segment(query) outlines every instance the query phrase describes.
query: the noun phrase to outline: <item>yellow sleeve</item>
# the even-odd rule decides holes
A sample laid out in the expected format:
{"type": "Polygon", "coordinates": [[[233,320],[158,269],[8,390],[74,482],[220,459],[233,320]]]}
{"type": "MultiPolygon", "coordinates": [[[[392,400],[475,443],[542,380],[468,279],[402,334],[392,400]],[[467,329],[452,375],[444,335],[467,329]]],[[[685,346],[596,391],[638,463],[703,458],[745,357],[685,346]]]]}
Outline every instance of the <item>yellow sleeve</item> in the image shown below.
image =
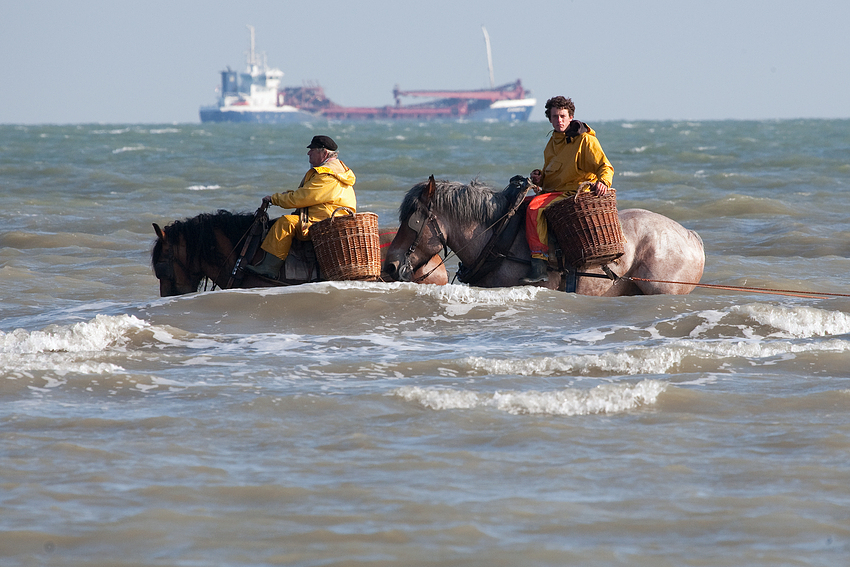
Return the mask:
{"type": "Polygon", "coordinates": [[[598,140],[595,136],[583,136],[582,142],[586,145],[579,153],[579,169],[585,171],[594,173],[599,181],[605,183],[608,187],[612,187],[613,179],[614,169],[605,154],[598,140]]]}
{"type": "Polygon", "coordinates": [[[343,187],[339,181],[330,171],[325,172],[321,171],[326,168],[319,167],[310,170],[299,188],[293,191],[272,194],[272,203],[283,208],[291,209],[308,207],[334,201],[339,198],[342,193],[343,187]]]}

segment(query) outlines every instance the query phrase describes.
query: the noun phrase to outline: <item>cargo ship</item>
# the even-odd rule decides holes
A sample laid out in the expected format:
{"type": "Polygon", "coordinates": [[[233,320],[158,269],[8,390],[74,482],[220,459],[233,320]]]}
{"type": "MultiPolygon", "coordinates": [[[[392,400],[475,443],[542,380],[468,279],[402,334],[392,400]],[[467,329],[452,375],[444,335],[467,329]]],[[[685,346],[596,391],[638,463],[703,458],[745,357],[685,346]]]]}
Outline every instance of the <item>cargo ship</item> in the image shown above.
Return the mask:
{"type": "Polygon", "coordinates": [[[283,72],[267,65],[265,58],[255,51],[255,29],[249,25],[250,45],[246,72],[239,73],[229,68],[221,72],[221,84],[217,104],[200,107],[200,122],[290,123],[322,120],[444,120],[500,122],[527,121],[537,101],[522,87],[521,80],[499,86],[494,86],[489,37],[483,27],[487,50],[491,88],[474,90],[403,90],[396,86],[393,91],[395,104],[378,107],[350,107],[339,105],[327,98],[322,87],[316,84],[297,87],[281,87],[283,72]],[[402,97],[429,99],[423,102],[403,104],[402,97]]]}

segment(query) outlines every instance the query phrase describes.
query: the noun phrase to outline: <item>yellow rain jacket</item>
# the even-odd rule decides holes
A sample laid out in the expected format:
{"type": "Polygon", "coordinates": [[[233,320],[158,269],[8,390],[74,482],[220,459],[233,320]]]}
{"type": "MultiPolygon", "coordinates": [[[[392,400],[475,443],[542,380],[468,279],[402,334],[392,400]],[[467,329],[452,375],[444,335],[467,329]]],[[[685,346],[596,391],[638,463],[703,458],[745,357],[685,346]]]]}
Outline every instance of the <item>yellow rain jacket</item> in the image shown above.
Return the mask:
{"type": "Polygon", "coordinates": [[[543,180],[541,184],[542,193],[560,192],[567,196],[576,194],[581,183],[601,181],[609,187],[612,186],[614,169],[604,153],[593,129],[581,122],[574,120],[565,133],[554,132],[544,150],[543,180]]]}
{"type": "Polygon", "coordinates": [[[356,178],[354,172],[338,159],[332,159],[322,165],[311,168],[305,175],[297,189],[273,194],[271,203],[286,209],[306,209],[307,221],[305,225],[301,224],[299,215],[286,215],[281,217],[274,223],[262,245],[262,249],[284,260],[288,254],[293,237],[303,240],[309,240],[309,228],[311,224],[331,217],[334,211],[339,207],[347,207],[356,211],[356,200],[354,189],[356,178]]]}
{"type": "Polygon", "coordinates": [[[544,215],[544,210],[555,203],[577,193],[580,185],[585,182],[595,183],[600,180],[610,188],[612,186],[614,169],[605,155],[593,129],[583,122],[573,120],[564,133],[554,132],[544,150],[543,179],[541,183],[541,194],[534,199],[541,199],[538,205],[533,199],[527,211],[526,235],[533,257],[545,259],[548,253],[548,224],[544,215]],[[542,197],[547,193],[561,193],[556,197],[542,197]]]}

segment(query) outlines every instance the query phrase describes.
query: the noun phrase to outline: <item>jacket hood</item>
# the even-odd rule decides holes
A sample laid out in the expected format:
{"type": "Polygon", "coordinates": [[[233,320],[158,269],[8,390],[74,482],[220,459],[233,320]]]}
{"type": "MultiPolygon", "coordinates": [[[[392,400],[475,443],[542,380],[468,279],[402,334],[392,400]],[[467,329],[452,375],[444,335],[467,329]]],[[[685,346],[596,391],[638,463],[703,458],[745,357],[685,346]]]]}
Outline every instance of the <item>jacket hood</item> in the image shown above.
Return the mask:
{"type": "Polygon", "coordinates": [[[331,159],[323,164],[313,168],[318,173],[323,173],[330,174],[337,178],[342,183],[346,185],[354,185],[356,178],[354,172],[350,169],[339,159],[331,159]]]}
{"type": "Polygon", "coordinates": [[[568,144],[572,142],[577,137],[582,134],[588,133],[595,136],[595,133],[590,126],[585,123],[578,120],[572,120],[565,131],[564,133],[553,132],[553,137],[556,141],[560,141],[559,138],[563,137],[568,144]]]}

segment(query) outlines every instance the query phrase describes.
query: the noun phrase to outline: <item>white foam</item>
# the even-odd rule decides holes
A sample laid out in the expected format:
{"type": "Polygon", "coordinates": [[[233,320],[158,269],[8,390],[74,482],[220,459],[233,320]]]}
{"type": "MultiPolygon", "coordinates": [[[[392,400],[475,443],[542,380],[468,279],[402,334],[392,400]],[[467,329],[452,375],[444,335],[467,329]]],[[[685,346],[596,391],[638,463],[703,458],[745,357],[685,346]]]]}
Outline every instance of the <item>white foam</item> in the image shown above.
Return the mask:
{"type": "Polygon", "coordinates": [[[512,414],[540,414],[570,416],[605,413],[610,414],[622,413],[636,408],[655,404],[659,395],[667,388],[665,383],[655,380],[644,380],[636,384],[610,384],[598,386],[590,390],[568,389],[549,392],[532,391],[524,392],[511,391],[486,394],[463,390],[407,386],[396,389],[392,394],[433,410],[467,409],[486,407],[512,414]]]}
{"type": "Polygon", "coordinates": [[[755,320],[759,323],[779,329],[780,333],[774,333],[767,336],[791,337],[800,338],[833,335],[841,335],[850,333],[850,315],[839,311],[830,311],[804,306],[795,306],[791,307],[765,304],[759,303],[732,307],[733,312],[740,312],[755,320]]]}
{"type": "Polygon", "coordinates": [[[111,153],[116,154],[133,151],[139,151],[144,150],[147,148],[141,144],[136,146],[127,146],[113,150],[111,153]]]}
{"type": "Polygon", "coordinates": [[[795,342],[790,340],[774,341],[753,338],[734,341],[724,340],[702,340],[688,339],[668,341],[660,345],[605,352],[598,354],[581,354],[513,359],[502,359],[478,357],[469,357],[461,361],[478,373],[489,375],[509,375],[532,376],[567,375],[577,376],[596,374],[623,375],[627,376],[663,374],[680,371],[684,360],[690,358],[718,361],[724,359],[744,358],[752,360],[761,360],[779,357],[792,357],[798,354],[818,352],[842,353],[850,351],[850,341],[837,339],[817,342],[816,344],[795,342]]]}
{"type": "Polygon", "coordinates": [[[444,285],[417,284],[400,282],[331,281],[302,284],[298,286],[287,286],[246,290],[226,290],[226,293],[246,293],[263,297],[290,294],[317,293],[333,293],[337,290],[353,289],[363,291],[371,291],[381,295],[393,290],[409,291],[420,297],[428,297],[440,302],[449,316],[462,316],[476,306],[508,306],[518,303],[532,302],[541,294],[552,292],[544,288],[533,286],[525,286],[489,289],[450,284],[444,285]]]}
{"type": "MultiPolygon", "coordinates": [[[[91,356],[111,349],[120,348],[130,340],[130,335],[140,329],[149,327],[148,323],[129,315],[114,316],[98,315],[93,320],[62,326],[58,325],[50,326],[44,330],[32,331],[17,329],[9,333],[0,332],[0,364],[5,378],[30,377],[35,373],[48,372],[60,377],[70,373],[93,374],[119,374],[124,372],[123,368],[113,363],[90,360],[91,356]]],[[[48,388],[60,384],[50,377],[44,377],[48,388]]]]}
{"type": "Polygon", "coordinates": [[[536,286],[520,286],[516,287],[487,289],[456,285],[434,286],[417,286],[413,284],[407,285],[413,285],[418,295],[429,295],[460,311],[466,306],[470,308],[479,305],[505,305],[517,302],[524,302],[534,300],[541,292],[548,291],[536,286]]]}
{"type": "Polygon", "coordinates": [[[558,375],[562,374],[579,375],[586,374],[590,371],[621,375],[662,374],[678,366],[687,355],[694,354],[694,348],[688,343],[676,343],[657,347],[641,348],[617,352],[613,351],[596,354],[581,354],[552,357],[543,357],[518,359],[500,359],[477,357],[470,357],[463,360],[474,369],[485,374],[502,375],[558,375]]]}
{"type": "Polygon", "coordinates": [[[98,315],[92,320],[65,326],[51,326],[42,331],[27,331],[20,329],[7,333],[0,331],[0,354],[28,354],[50,352],[78,352],[101,351],[115,344],[122,344],[128,340],[128,333],[151,326],[147,323],[131,315],[112,316],[98,315]]]}

